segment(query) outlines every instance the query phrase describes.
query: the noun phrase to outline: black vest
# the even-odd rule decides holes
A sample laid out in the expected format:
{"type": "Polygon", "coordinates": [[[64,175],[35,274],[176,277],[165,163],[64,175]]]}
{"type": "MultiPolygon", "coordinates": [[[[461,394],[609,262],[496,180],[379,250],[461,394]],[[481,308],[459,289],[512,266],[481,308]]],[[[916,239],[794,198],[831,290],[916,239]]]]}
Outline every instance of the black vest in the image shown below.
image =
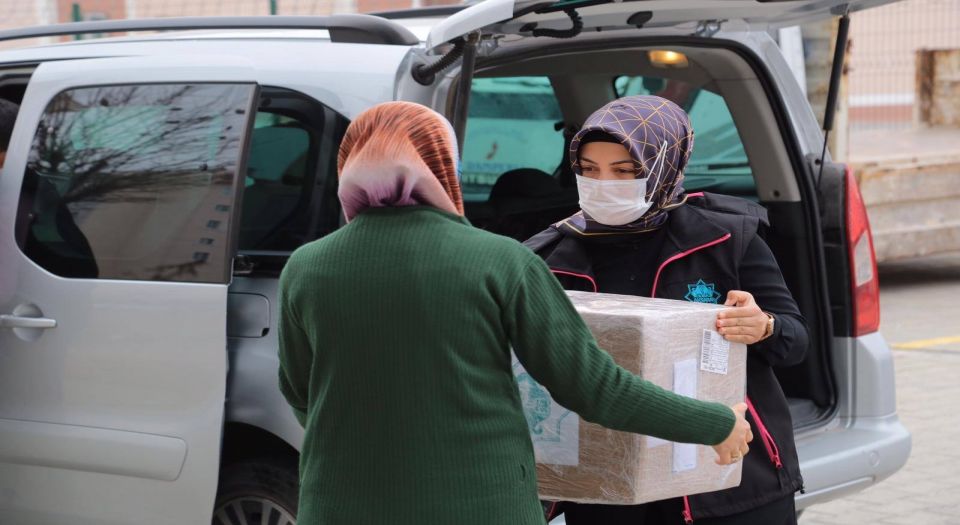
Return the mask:
{"type": "MultiPolygon", "coordinates": [[[[723,304],[729,290],[741,290],[739,268],[749,245],[768,224],[765,209],[757,204],[737,198],[711,194],[691,195],[688,204],[671,211],[666,225],[667,235],[657,260],[652,297],[723,304]]],[[[696,495],[688,497],[688,507],[693,518],[727,516],[753,509],[800,490],[802,483],[788,404],[771,366],[748,350],[747,375],[747,395],[751,410],[749,416],[754,436],[750,452],[744,459],[742,482],[739,487],[717,492],[696,495]]],[[[590,243],[551,227],[524,243],[544,259],[566,290],[597,291],[591,266],[590,243]]]]}

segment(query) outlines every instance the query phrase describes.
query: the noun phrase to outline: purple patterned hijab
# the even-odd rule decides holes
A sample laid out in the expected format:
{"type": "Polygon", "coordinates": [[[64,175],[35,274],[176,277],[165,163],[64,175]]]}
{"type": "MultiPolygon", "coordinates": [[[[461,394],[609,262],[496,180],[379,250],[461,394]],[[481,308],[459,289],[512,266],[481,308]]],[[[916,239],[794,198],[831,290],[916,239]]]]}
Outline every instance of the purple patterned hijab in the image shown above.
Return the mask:
{"type": "Polygon", "coordinates": [[[642,179],[652,172],[661,148],[666,147],[663,170],[659,178],[651,176],[647,182],[647,197],[652,203],[651,208],[638,220],[622,226],[603,225],[581,211],[556,225],[563,231],[583,236],[600,235],[633,234],[657,229],[666,222],[669,211],[685,203],[686,199],[683,188],[683,173],[693,149],[694,135],[688,115],[676,104],[666,99],[650,95],[622,97],[607,104],[592,114],[572,140],[568,154],[575,174],[580,175],[579,152],[582,145],[603,134],[613,137],[626,148],[634,161],[644,169],[637,176],[642,179]]]}

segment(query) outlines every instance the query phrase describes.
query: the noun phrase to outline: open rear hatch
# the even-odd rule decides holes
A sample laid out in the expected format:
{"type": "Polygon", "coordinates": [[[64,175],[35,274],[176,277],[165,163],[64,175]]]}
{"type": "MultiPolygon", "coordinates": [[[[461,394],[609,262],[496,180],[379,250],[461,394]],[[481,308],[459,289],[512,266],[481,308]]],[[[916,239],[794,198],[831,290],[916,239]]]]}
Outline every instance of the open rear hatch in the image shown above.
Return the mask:
{"type": "MultiPolygon", "coordinates": [[[[598,32],[617,32],[622,35],[631,30],[665,30],[682,35],[712,36],[725,23],[735,23],[738,30],[762,31],[840,16],[843,29],[849,22],[848,13],[889,3],[896,0],[795,0],[777,1],[743,0],[569,0],[554,1],[529,0],[487,0],[451,15],[433,27],[426,41],[426,52],[446,55],[429,66],[429,75],[422,75],[417,81],[428,86],[433,83],[434,74],[456,64],[458,58],[463,58],[455,88],[452,120],[462,147],[471,90],[473,71],[478,51],[484,55],[482,42],[491,40],[514,41],[540,37],[571,38],[598,32]]],[[[803,425],[818,424],[828,417],[835,402],[832,374],[829,363],[830,334],[829,321],[821,318],[816,325],[821,327],[816,336],[821,353],[785,374],[794,378],[794,388],[788,389],[795,420],[803,425]],[[811,383],[831,385],[821,393],[812,396],[807,387],[811,383]]],[[[830,310],[828,305],[818,308],[808,304],[810,312],[830,310]]],[[[837,36],[845,41],[845,29],[837,36]]],[[[831,83],[831,94],[835,91],[835,79],[831,83]]],[[[838,79],[839,66],[833,75],[838,79]]],[[[841,54],[836,66],[843,62],[841,54]]]]}
{"type": "Polygon", "coordinates": [[[585,33],[639,29],[673,28],[702,37],[713,36],[725,22],[735,22],[742,28],[744,24],[757,31],[805,23],[833,16],[845,16],[852,12],[890,3],[897,0],[558,0],[484,0],[446,18],[431,28],[426,40],[426,53],[445,55],[431,64],[419,63],[412,68],[413,77],[420,84],[427,86],[433,84],[437,73],[449,68],[462,58],[460,82],[456,94],[452,119],[456,133],[462,144],[471,84],[477,56],[484,41],[511,40],[542,37],[569,39],[585,33]]]}
{"type": "Polygon", "coordinates": [[[583,31],[602,31],[628,29],[637,27],[658,28],[689,26],[690,32],[695,33],[706,24],[724,21],[741,20],[754,27],[774,28],[801,24],[831,16],[836,16],[889,3],[896,0],[626,0],[566,0],[554,1],[532,0],[485,0],[447,18],[432,28],[426,42],[427,49],[432,50],[439,46],[478,31],[485,35],[550,36],[571,37],[583,31]],[[560,32],[552,35],[543,31],[560,32]]]}

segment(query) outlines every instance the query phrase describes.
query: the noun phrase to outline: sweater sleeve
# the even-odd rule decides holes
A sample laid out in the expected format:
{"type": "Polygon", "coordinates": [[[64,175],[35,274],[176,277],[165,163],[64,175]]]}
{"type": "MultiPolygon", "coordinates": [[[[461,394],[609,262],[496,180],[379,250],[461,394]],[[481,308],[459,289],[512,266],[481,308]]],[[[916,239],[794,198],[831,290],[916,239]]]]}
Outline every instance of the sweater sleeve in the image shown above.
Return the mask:
{"type": "Polygon", "coordinates": [[[290,277],[285,270],[281,276],[278,302],[280,312],[278,322],[279,356],[279,383],[280,391],[291,407],[301,426],[305,426],[307,417],[309,379],[312,366],[313,354],[308,338],[293,307],[290,303],[290,277]]]}
{"type": "Polygon", "coordinates": [[[785,283],[778,264],[771,250],[760,237],[755,237],[748,246],[739,268],[740,284],[743,290],[752,294],[760,308],[774,316],[774,333],[765,340],[750,347],[751,351],[772,366],[788,366],[798,364],[804,359],[809,343],[808,333],[805,321],[799,310],[797,304],[785,283]]]}
{"type": "Polygon", "coordinates": [[[543,261],[537,258],[527,265],[504,312],[504,322],[517,357],[528,373],[548,390],[557,402],[587,420],[612,429],[644,434],[673,441],[713,445],[722,442],[731,432],[735,420],[732,410],[722,404],[699,401],[672,393],[638,377],[616,364],[609,354],[599,348],[584,322],[543,261]]]}

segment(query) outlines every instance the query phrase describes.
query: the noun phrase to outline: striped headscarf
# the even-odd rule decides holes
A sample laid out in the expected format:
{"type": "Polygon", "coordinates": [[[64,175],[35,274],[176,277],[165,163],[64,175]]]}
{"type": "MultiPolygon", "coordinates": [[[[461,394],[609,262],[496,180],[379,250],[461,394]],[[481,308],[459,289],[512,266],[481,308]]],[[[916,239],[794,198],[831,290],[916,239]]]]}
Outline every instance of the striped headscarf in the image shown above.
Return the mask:
{"type": "Polygon", "coordinates": [[[349,126],[340,147],[338,158],[339,196],[347,222],[367,208],[427,205],[452,213],[463,215],[463,204],[457,172],[459,163],[456,138],[451,125],[442,115],[424,106],[408,102],[388,102],[376,106],[360,114],[349,126]]]}
{"type": "Polygon", "coordinates": [[[602,225],[581,212],[557,224],[562,230],[581,235],[609,235],[639,233],[659,228],[666,222],[668,212],[684,203],[683,173],[693,149],[694,135],[688,115],[676,104],[666,99],[650,95],[623,97],[607,104],[592,114],[571,141],[569,159],[576,174],[580,174],[579,158],[581,146],[596,137],[606,135],[612,137],[627,149],[639,169],[638,178],[649,177],[647,183],[647,197],[652,203],[651,208],[638,220],[622,226],[602,225]],[[661,148],[666,150],[660,156],[661,148]],[[658,169],[660,162],[664,168],[658,169]]]}

